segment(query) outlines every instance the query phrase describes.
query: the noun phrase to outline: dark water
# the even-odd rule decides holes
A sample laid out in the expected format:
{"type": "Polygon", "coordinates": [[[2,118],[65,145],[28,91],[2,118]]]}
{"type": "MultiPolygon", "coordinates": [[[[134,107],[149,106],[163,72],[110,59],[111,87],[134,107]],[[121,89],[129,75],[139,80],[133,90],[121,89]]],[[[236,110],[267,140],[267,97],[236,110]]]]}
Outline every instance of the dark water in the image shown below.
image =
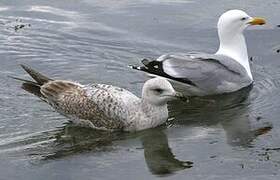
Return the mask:
{"type": "Polygon", "coordinates": [[[47,1],[41,0],[12,0],[0,2],[0,84],[0,180],[27,179],[33,180],[54,179],[64,180],[79,179],[207,179],[279,179],[280,155],[280,122],[279,117],[280,87],[280,54],[276,52],[280,47],[280,19],[280,0],[265,1],[259,0],[250,1],[184,0],[137,0],[133,1],[123,0],[105,0],[101,1],[91,0],[78,1],[74,0],[47,1]],[[255,83],[253,87],[230,95],[199,99],[191,99],[189,104],[176,102],[170,104],[171,120],[162,127],[137,133],[115,133],[101,132],[71,126],[67,123],[67,119],[52,111],[47,105],[20,89],[19,84],[6,76],[11,75],[25,76],[18,64],[25,63],[55,78],[76,80],[82,83],[102,82],[124,87],[139,95],[144,81],[148,78],[144,74],[128,69],[126,65],[139,63],[140,58],[154,57],[167,52],[201,51],[214,52],[218,45],[216,30],[216,22],[220,14],[229,9],[234,8],[246,10],[250,15],[266,17],[268,24],[263,27],[251,28],[246,32],[249,54],[253,57],[252,66],[255,83]]]}

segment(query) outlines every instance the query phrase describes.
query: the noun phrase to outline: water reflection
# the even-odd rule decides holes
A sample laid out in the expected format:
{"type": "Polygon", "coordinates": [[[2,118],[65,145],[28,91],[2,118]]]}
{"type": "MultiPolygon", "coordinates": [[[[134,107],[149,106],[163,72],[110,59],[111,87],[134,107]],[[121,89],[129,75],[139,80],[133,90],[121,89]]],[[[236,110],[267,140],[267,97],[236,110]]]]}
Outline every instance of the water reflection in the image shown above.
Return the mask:
{"type": "MultiPolygon", "coordinates": [[[[144,151],[144,157],[148,168],[152,174],[161,176],[171,174],[175,172],[193,167],[193,162],[180,160],[176,158],[169,146],[167,135],[163,131],[164,127],[161,127],[135,133],[112,132],[102,131],[97,131],[87,128],[83,128],[67,124],[66,126],[56,129],[51,132],[43,133],[39,136],[33,138],[29,138],[25,143],[35,144],[35,146],[28,146],[28,148],[20,150],[20,153],[24,152],[29,156],[33,157],[33,163],[44,163],[50,160],[55,160],[64,158],[70,156],[86,153],[95,153],[97,152],[108,153],[112,151],[118,151],[114,143],[120,140],[126,140],[139,138],[142,144],[144,151]],[[53,139],[45,143],[38,144],[37,139],[53,139]]],[[[134,145],[131,149],[138,149],[134,145]]],[[[9,148],[12,148],[10,143],[9,148]]],[[[19,144],[13,144],[16,146],[19,144]]]]}
{"type": "Polygon", "coordinates": [[[226,133],[227,143],[232,146],[236,146],[249,147],[253,146],[252,143],[258,136],[265,134],[271,130],[272,129],[272,125],[264,123],[261,125],[257,125],[261,127],[253,127],[250,123],[250,119],[247,115],[243,115],[238,118],[232,119],[228,121],[222,122],[221,123],[226,133]]]}
{"type": "MultiPolygon", "coordinates": [[[[183,161],[176,159],[176,158],[168,144],[168,139],[166,135],[161,128],[152,129],[141,132],[135,133],[135,134],[116,132],[96,131],[91,129],[86,128],[82,128],[68,124],[59,131],[56,132],[54,144],[44,147],[45,151],[39,150],[38,148],[38,152],[45,152],[45,154],[40,154],[41,159],[45,160],[56,159],[76,154],[87,152],[95,152],[100,151],[105,152],[114,151],[113,141],[140,137],[143,146],[144,152],[145,161],[149,169],[152,174],[161,175],[165,175],[174,173],[174,172],[188,168],[191,168],[193,163],[190,161],[183,161]]],[[[34,151],[30,154],[34,155],[34,151]]]]}
{"type": "Polygon", "coordinates": [[[266,133],[272,129],[272,125],[259,121],[258,123],[259,118],[251,115],[250,108],[250,92],[253,86],[251,86],[234,93],[217,96],[201,97],[195,97],[191,99],[189,103],[184,105],[178,102],[171,105],[171,114],[178,119],[185,119],[177,123],[185,125],[210,126],[221,125],[224,130],[226,134],[227,142],[229,145],[234,146],[250,147],[253,140],[257,138],[258,136],[266,133]]]}
{"type": "Polygon", "coordinates": [[[95,152],[99,151],[106,152],[113,150],[112,142],[115,140],[120,139],[119,132],[114,133],[105,131],[96,131],[89,128],[84,128],[72,125],[67,123],[67,125],[63,127],[58,130],[55,130],[53,135],[54,141],[44,146],[38,146],[32,149],[29,155],[36,155],[40,157],[39,159],[46,160],[55,159],[59,159],[64,157],[82,153],[87,152],[95,152]]]}
{"type": "Polygon", "coordinates": [[[161,130],[155,129],[153,129],[143,135],[141,139],[144,149],[144,155],[146,163],[151,173],[158,175],[164,175],[171,174],[177,171],[192,167],[193,162],[189,161],[184,161],[178,160],[172,152],[171,148],[170,148],[168,143],[168,139],[165,133],[161,130]]]}

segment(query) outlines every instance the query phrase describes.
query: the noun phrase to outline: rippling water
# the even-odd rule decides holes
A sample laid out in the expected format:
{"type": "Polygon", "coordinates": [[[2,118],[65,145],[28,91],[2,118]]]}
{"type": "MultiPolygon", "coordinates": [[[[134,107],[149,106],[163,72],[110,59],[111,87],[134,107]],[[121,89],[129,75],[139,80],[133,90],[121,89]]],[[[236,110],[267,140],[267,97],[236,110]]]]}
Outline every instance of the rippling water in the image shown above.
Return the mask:
{"type": "Polygon", "coordinates": [[[164,177],[170,179],[279,179],[280,154],[279,111],[280,94],[279,90],[280,82],[279,64],[280,54],[276,52],[280,47],[279,9],[280,1],[276,0],[264,1],[258,0],[246,2],[242,0],[222,3],[217,0],[138,0],[132,1],[124,0],[84,1],[64,0],[58,1],[12,0],[0,3],[0,54],[1,58],[0,77],[0,179],[118,179],[152,179],[164,177]],[[218,45],[216,30],[216,21],[221,13],[232,8],[244,9],[253,16],[264,16],[269,23],[264,27],[251,28],[246,33],[255,81],[254,86],[229,95],[203,98],[192,98],[189,103],[174,102],[170,104],[170,121],[162,127],[137,133],[115,133],[101,132],[71,126],[67,120],[36,98],[20,89],[19,83],[9,79],[7,75],[26,76],[17,64],[26,63],[54,78],[69,79],[83,83],[102,82],[124,87],[139,95],[143,84],[147,77],[142,73],[131,70],[126,65],[139,63],[140,58],[154,57],[167,52],[201,51],[214,52],[218,45]]]}

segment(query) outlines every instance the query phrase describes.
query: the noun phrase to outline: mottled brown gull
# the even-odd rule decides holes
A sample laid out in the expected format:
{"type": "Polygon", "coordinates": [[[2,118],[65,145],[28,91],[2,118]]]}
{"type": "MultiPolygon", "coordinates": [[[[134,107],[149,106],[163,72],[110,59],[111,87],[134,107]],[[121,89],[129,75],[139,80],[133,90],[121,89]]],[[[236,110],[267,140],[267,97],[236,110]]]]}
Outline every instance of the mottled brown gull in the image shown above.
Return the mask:
{"type": "Polygon", "coordinates": [[[226,93],[233,92],[250,85],[253,81],[252,73],[251,72],[248,58],[247,47],[243,32],[248,27],[254,25],[261,25],[265,24],[265,20],[263,18],[251,17],[243,11],[239,10],[229,10],[220,16],[217,26],[220,43],[218,51],[214,54],[193,52],[189,53],[172,53],[163,55],[155,60],[150,60],[146,59],[142,60],[143,66],[138,67],[136,66],[130,66],[134,69],[146,72],[152,75],[161,76],[169,79],[184,89],[184,94],[190,96],[201,96],[226,93]]]}
{"type": "Polygon", "coordinates": [[[128,90],[110,85],[100,84],[83,85],[75,82],[63,80],[54,80],[45,76],[25,65],[21,65],[22,67],[35,81],[24,80],[24,79],[13,77],[12,78],[23,81],[22,86],[23,89],[35,95],[53,107],[56,111],[70,119],[74,123],[83,126],[104,130],[112,130],[135,131],[141,130],[154,127],[164,123],[167,120],[168,116],[167,102],[175,98],[184,98],[181,94],[175,91],[170,83],[165,78],[156,78],[148,80],[144,85],[142,91],[142,98],[139,98],[128,90]]]}

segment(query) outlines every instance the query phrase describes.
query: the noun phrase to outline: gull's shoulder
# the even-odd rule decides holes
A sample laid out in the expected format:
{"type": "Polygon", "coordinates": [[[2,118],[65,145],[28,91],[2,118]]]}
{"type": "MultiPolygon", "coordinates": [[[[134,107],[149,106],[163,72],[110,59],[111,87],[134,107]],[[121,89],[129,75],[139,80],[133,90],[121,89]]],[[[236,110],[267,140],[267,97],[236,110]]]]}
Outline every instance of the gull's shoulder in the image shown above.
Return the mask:
{"type": "Polygon", "coordinates": [[[111,85],[105,84],[98,84],[94,83],[84,87],[89,90],[94,92],[97,91],[101,92],[103,91],[110,94],[114,97],[120,99],[124,101],[132,100],[136,101],[140,99],[136,96],[136,95],[129,91],[123,88],[111,85]]]}
{"type": "Polygon", "coordinates": [[[170,53],[164,54],[160,56],[155,60],[159,61],[163,61],[171,59],[176,59],[187,60],[191,60],[200,58],[204,57],[206,58],[213,55],[213,54],[206,53],[193,51],[192,52],[182,53],[170,53]]]}
{"type": "Polygon", "coordinates": [[[219,54],[214,54],[199,52],[191,52],[187,53],[171,53],[165,54],[160,56],[156,61],[162,62],[163,66],[169,64],[167,65],[186,67],[199,67],[203,68],[200,64],[206,65],[205,64],[205,63],[209,64],[216,65],[216,67],[222,66],[230,71],[235,72],[242,75],[246,75],[247,73],[245,68],[238,62],[234,59],[228,56],[219,54]]]}

